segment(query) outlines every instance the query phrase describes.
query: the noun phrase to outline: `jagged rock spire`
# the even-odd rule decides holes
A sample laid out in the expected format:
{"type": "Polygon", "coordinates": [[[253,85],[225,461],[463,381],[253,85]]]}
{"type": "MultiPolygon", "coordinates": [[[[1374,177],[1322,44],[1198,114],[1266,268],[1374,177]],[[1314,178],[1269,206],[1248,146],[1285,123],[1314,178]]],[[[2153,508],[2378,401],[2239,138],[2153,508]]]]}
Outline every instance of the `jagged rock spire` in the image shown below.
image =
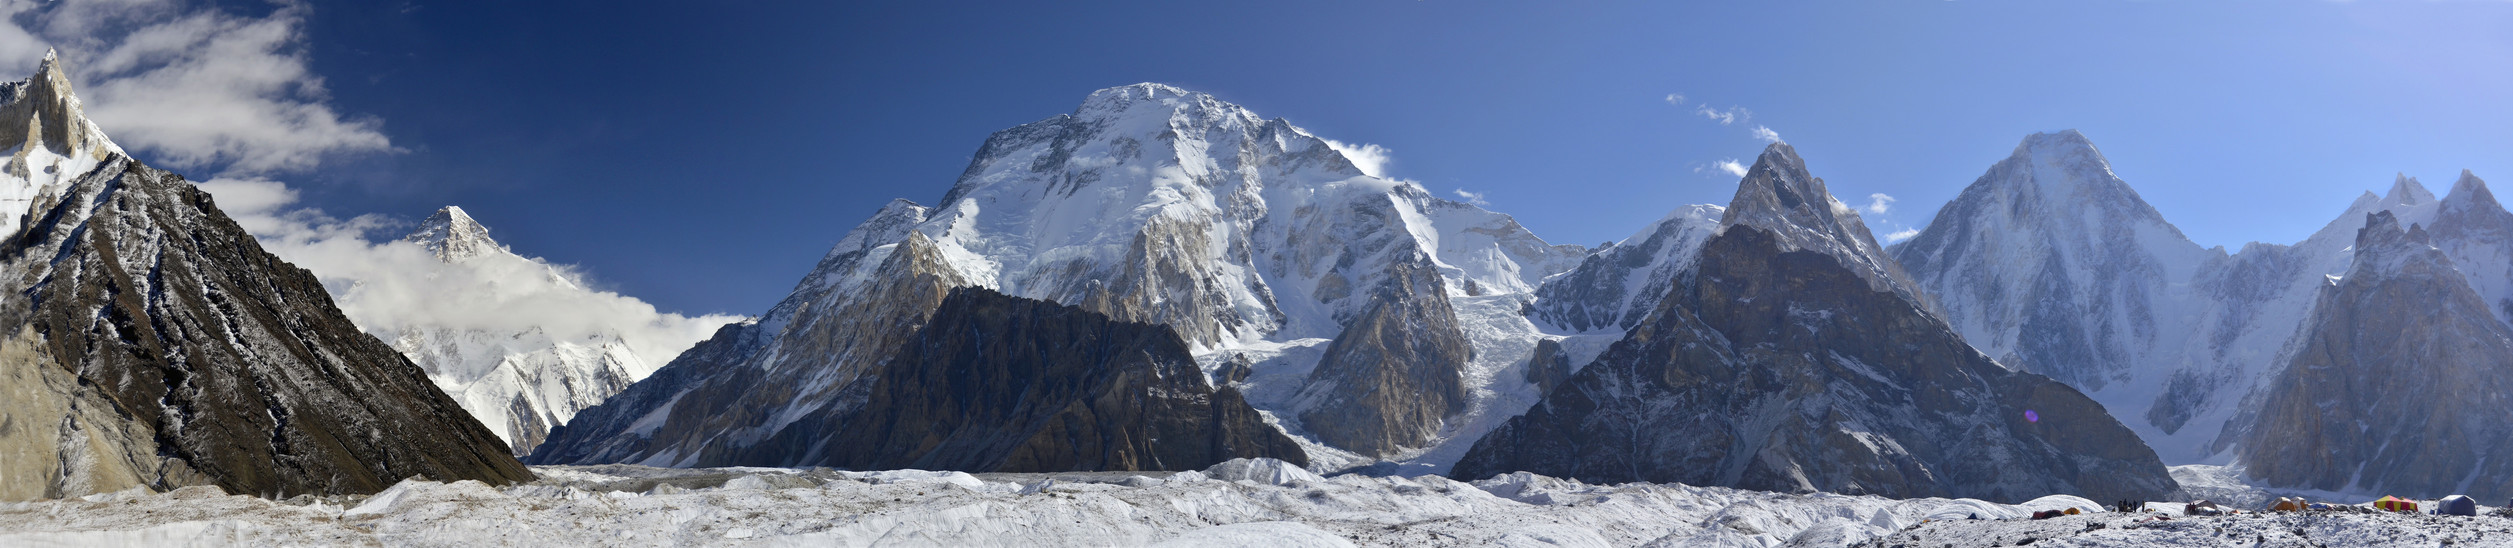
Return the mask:
{"type": "Polygon", "coordinates": [[[80,101],[75,97],[63,62],[55,52],[48,52],[36,73],[22,81],[0,82],[0,150],[15,148],[15,152],[0,161],[0,239],[16,234],[29,212],[49,205],[59,199],[67,181],[123,156],[122,150],[84,117],[80,101]]]}

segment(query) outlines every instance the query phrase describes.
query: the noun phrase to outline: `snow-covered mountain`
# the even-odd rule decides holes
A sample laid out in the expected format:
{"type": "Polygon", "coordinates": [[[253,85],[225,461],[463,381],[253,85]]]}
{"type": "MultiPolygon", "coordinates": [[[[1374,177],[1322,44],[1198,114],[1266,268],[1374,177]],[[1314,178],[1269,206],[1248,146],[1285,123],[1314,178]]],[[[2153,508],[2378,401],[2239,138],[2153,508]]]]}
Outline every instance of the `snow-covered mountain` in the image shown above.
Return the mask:
{"type": "Polygon", "coordinates": [[[1891,250],[1968,342],[2010,367],[2047,374],[2084,390],[2135,430],[2170,463],[2231,463],[2270,385],[2298,356],[2298,338],[2323,311],[2321,294],[2333,279],[2347,276],[2358,256],[2357,235],[2371,213],[2387,213],[2402,226],[2421,226],[2491,317],[2504,321],[2513,273],[2513,214],[2505,211],[2476,176],[2464,172],[2449,196],[2439,199],[2413,178],[2400,175],[2385,194],[2365,193],[2325,227],[2295,245],[2253,243],[2232,254],[2192,243],[2112,173],[2105,159],[2081,134],[2066,132],[2033,135],[1942,209],[1919,235],[1891,250]]]}
{"type": "Polygon", "coordinates": [[[758,322],[730,330],[658,374],[653,393],[606,406],[553,462],[619,461],[682,464],[779,464],[800,454],[745,454],[747,448],[833,401],[841,386],[894,349],[897,331],[921,322],[941,296],[938,287],[882,298],[875,287],[897,275],[928,276],[943,286],[976,285],[1011,295],[1078,306],[1122,320],[1166,324],[1187,340],[1208,374],[1230,369],[1250,401],[1331,469],[1378,460],[1453,459],[1474,436],[1533,401],[1532,389],[1516,371],[1542,336],[1519,312],[1545,277],[1573,267],[1586,249],[1546,244],[1506,216],[1435,197],[1417,185],[1370,176],[1323,140],[1280,119],[1267,119],[1207,95],[1154,83],[1095,91],[1075,112],[999,132],[985,142],[957,183],[934,208],[896,201],[847,235],[789,297],[758,322]],[[891,324],[857,325],[835,312],[867,307],[891,324]],[[733,380],[750,374],[777,381],[781,388],[756,396],[731,388],[767,380],[733,380]],[[932,255],[895,266],[900,249],[932,255]]]}
{"type": "Polygon", "coordinates": [[[259,495],[371,493],[410,476],[507,484],[533,478],[497,439],[428,381],[422,369],[352,324],[313,275],[274,256],[217,208],[211,196],[173,173],[151,168],[125,154],[84,118],[60,60],[49,55],[29,80],[0,85],[0,138],[12,155],[0,180],[0,216],[7,219],[0,249],[0,347],[0,467],[0,500],[62,498],[141,487],[158,490],[197,485],[259,495]]]}
{"type": "Polygon", "coordinates": [[[1785,491],[1813,490],[1898,497],[1951,496],[2022,500],[2056,492],[2110,498],[2156,499],[2177,489],[2160,461],[2128,430],[2080,392],[2040,375],[2009,371],[1965,343],[1948,324],[1932,313],[1849,208],[1835,200],[1787,144],[1773,144],[1756,160],[1714,234],[1644,318],[1601,356],[1547,393],[1541,403],[1476,443],[1454,469],[1458,477],[1480,477],[1520,470],[1598,482],[1653,481],[1785,491]]]}
{"type": "MultiPolygon", "coordinates": [[[[469,325],[431,322],[381,322],[368,328],[427,371],[435,383],[521,455],[529,455],[553,428],[572,419],[577,412],[600,402],[659,368],[639,351],[676,353],[695,342],[707,329],[731,319],[718,317],[685,318],[666,314],[655,321],[697,325],[659,330],[623,326],[556,332],[542,325],[469,325]]],[[[489,237],[489,231],[460,208],[447,205],[402,240],[420,246],[447,267],[479,281],[437,298],[477,307],[486,315],[519,306],[554,307],[620,298],[586,289],[566,271],[539,260],[518,255],[489,237]]]]}

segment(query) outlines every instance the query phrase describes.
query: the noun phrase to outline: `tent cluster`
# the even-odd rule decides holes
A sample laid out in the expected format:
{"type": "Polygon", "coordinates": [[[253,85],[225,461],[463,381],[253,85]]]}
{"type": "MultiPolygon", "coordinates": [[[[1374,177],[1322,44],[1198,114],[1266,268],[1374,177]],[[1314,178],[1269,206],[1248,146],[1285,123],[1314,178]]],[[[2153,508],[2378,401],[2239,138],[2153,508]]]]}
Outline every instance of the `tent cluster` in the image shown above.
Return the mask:
{"type": "MultiPolygon", "coordinates": [[[[2430,513],[2439,515],[2477,516],[2477,506],[2475,500],[2463,495],[2451,495],[2438,500],[2430,513]]],[[[2342,510],[2347,506],[2311,502],[2299,497],[2279,497],[2267,508],[2274,512],[2288,512],[2342,510]]],[[[2419,502],[2394,496],[2385,496],[2369,504],[2372,508],[2382,511],[2401,513],[2421,513],[2421,506],[2419,502]]]]}

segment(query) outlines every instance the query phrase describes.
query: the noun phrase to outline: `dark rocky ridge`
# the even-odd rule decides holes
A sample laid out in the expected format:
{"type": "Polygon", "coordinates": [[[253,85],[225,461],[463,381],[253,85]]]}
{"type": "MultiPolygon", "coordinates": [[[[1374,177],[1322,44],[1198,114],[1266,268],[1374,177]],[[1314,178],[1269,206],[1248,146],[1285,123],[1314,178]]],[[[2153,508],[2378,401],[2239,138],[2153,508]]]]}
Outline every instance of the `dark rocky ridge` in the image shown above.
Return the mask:
{"type": "Polygon", "coordinates": [[[1461,369],[1472,356],[1472,349],[1460,329],[1437,272],[1416,261],[1393,262],[1391,275],[1374,296],[1372,304],[1332,341],[1297,400],[1303,425],[1313,436],[1332,446],[1374,456],[1390,455],[1406,447],[1420,446],[1435,437],[1446,418],[1465,410],[1468,401],[1461,369]]]}
{"type": "Polygon", "coordinates": [[[2159,498],[2178,489],[2152,451],[2085,395],[2039,375],[2007,371],[1972,349],[1940,321],[1907,298],[1869,287],[1869,280],[1820,252],[1782,250],[1774,235],[1751,226],[1733,226],[1706,244],[1699,265],[1648,319],[1532,409],[1478,442],[1454,470],[1455,477],[1483,477],[1520,470],[1599,483],[1641,481],[1715,485],[1786,492],[1814,490],[1899,497],[1945,496],[2019,501],[2054,493],[2110,498],[2159,498]],[[2027,421],[2024,411],[2036,410],[2040,422],[2027,421]]]}
{"type": "Polygon", "coordinates": [[[2225,437],[2242,440],[2238,451],[2249,477],[2280,487],[2392,493],[2423,498],[2462,493],[2488,501],[2513,496],[2513,459],[2490,458],[2513,453],[2513,414],[2502,405],[2503,394],[2513,393],[2513,329],[2498,321],[2422,227],[2401,228],[2391,212],[2369,214],[2366,227],[2357,231],[2355,264],[2343,279],[2322,288],[2319,303],[2284,369],[2272,381],[2257,407],[2257,420],[2225,437]]]}
{"type": "MultiPolygon", "coordinates": [[[[20,135],[26,147],[99,162],[92,172],[65,174],[61,193],[38,198],[21,229],[0,245],[0,328],[16,382],[43,380],[34,386],[14,385],[0,425],[0,446],[18,454],[54,452],[53,466],[0,470],[0,493],[10,498],[61,497],[136,485],[160,489],[208,483],[230,492],[274,496],[376,492],[406,477],[509,483],[533,478],[499,440],[435,387],[416,365],[349,322],[314,276],[267,253],[199,190],[173,174],[141,165],[100,140],[81,140],[38,128],[20,135]]],[[[12,89],[0,127],[38,127],[77,110],[57,63],[48,61],[35,78],[12,89]]]]}
{"type": "Polygon", "coordinates": [[[771,445],[825,445],[812,464],[862,470],[907,468],[982,472],[1036,472],[1200,469],[1234,458],[1271,457],[1305,465],[1305,454],[1295,442],[1266,423],[1232,387],[1214,388],[1198,368],[1184,341],[1166,326],[1118,321],[1081,308],[1003,295],[980,287],[954,288],[930,320],[898,356],[868,374],[848,391],[863,393],[863,403],[840,413],[813,415],[780,433],[771,445]]]}

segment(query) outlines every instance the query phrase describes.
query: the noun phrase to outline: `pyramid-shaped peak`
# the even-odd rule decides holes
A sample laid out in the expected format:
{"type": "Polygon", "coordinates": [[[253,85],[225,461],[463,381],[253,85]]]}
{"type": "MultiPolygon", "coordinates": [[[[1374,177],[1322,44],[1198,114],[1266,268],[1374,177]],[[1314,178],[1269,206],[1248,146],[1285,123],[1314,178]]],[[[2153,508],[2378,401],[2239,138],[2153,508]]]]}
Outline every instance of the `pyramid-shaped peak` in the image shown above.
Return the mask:
{"type": "Polygon", "coordinates": [[[1874,289],[1907,292],[1914,286],[1896,263],[1887,257],[1856,211],[1831,195],[1822,179],[1812,176],[1791,144],[1774,142],[1766,147],[1744,178],[1721,219],[1722,230],[1739,225],[1749,226],[1775,234],[1784,251],[1806,250],[1829,254],[1870,281],[1874,289]]]}
{"type": "Polygon", "coordinates": [[[459,261],[491,252],[504,252],[505,248],[492,239],[487,228],[476,221],[459,207],[449,205],[437,211],[421,223],[418,229],[406,236],[403,240],[420,244],[443,261],[459,261]]]}
{"type": "Polygon", "coordinates": [[[2394,205],[2413,205],[2429,203],[2435,200],[2435,196],[2415,178],[2403,174],[2396,174],[2394,185],[2383,197],[2385,202],[2394,205]]]}
{"type": "Polygon", "coordinates": [[[2444,201],[2463,203],[2472,206],[2490,206],[2501,209],[2501,206],[2492,195],[2485,182],[2470,171],[2465,169],[2461,173],[2444,201]]]}
{"type": "Polygon", "coordinates": [[[2018,147],[2018,153],[2034,152],[2065,151],[2085,150],[2090,151],[2095,148],[2092,142],[2076,129],[2066,129],[2054,132],[2039,132],[2025,137],[2018,147]]]}

